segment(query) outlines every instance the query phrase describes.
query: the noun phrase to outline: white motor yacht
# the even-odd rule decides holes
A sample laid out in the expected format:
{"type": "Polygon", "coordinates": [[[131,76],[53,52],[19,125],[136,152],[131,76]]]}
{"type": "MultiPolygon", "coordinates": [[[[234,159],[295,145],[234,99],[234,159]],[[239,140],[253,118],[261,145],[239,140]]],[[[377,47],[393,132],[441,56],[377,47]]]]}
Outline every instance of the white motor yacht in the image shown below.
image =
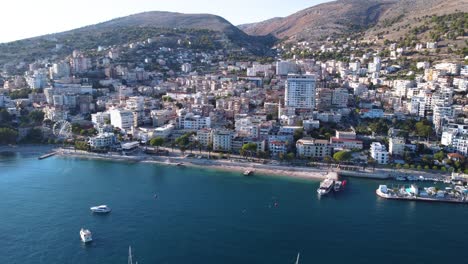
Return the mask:
{"type": "Polygon", "coordinates": [[[87,229],[82,228],[80,231],[80,235],[81,239],[84,243],[87,243],[92,241],[92,236],[91,232],[87,229]]]}
{"type": "Polygon", "coordinates": [[[111,208],[106,205],[100,205],[98,206],[90,207],[90,210],[94,213],[107,213],[111,212],[111,208]]]}

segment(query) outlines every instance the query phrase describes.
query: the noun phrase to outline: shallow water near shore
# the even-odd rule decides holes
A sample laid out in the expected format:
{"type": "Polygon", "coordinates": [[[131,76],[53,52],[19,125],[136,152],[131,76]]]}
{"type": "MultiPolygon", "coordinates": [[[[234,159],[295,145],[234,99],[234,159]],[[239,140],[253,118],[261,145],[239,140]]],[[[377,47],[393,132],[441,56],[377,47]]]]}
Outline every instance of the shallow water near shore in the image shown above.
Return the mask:
{"type": "Polygon", "coordinates": [[[449,259],[455,262],[463,262],[466,258],[461,254],[466,246],[468,206],[449,204],[382,200],[375,195],[375,190],[381,181],[352,179],[344,192],[319,199],[316,194],[317,181],[255,175],[249,178],[239,174],[198,168],[171,167],[151,164],[117,162],[54,157],[39,161],[36,155],[0,155],[0,232],[3,237],[0,241],[0,263],[126,263],[129,244],[138,263],[294,263],[297,253],[301,251],[301,263],[344,263],[398,263],[403,262],[424,263],[442,263],[449,259]],[[78,238],[81,226],[93,231],[94,242],[84,246],[78,238]],[[108,215],[92,215],[88,207],[106,203],[114,210],[108,215]]]}

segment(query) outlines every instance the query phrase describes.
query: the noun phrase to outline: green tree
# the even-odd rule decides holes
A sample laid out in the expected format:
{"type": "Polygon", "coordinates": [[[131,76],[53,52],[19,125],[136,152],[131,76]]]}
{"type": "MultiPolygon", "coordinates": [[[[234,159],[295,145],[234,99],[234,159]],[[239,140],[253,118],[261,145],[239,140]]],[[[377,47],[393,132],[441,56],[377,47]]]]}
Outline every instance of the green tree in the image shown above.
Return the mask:
{"type": "Polygon", "coordinates": [[[83,141],[75,141],[75,149],[87,151],[89,151],[89,146],[87,142],[83,141]]]}
{"type": "Polygon", "coordinates": [[[304,133],[304,131],[301,127],[300,129],[296,129],[294,132],[294,142],[295,142],[303,137],[304,133]]]}
{"type": "Polygon", "coordinates": [[[31,121],[37,124],[42,123],[44,119],[44,113],[43,111],[35,110],[33,111],[31,111],[28,116],[31,121]]]}
{"type": "Polygon", "coordinates": [[[160,149],[158,148],[164,144],[164,138],[160,137],[157,137],[150,140],[150,145],[154,147],[157,147],[158,151],[160,149]]]}
{"type": "Polygon", "coordinates": [[[440,151],[434,154],[434,159],[439,160],[437,161],[442,161],[445,157],[445,153],[442,151],[440,151]]]}
{"type": "Polygon", "coordinates": [[[350,160],[352,156],[351,153],[352,152],[346,151],[338,151],[340,152],[336,152],[333,156],[334,159],[339,162],[342,162],[350,160]]]}
{"type": "Polygon", "coordinates": [[[12,144],[16,143],[16,139],[18,135],[18,133],[16,130],[9,128],[0,128],[0,144],[12,144]]]}
{"type": "Polygon", "coordinates": [[[416,135],[429,138],[429,136],[431,136],[433,132],[432,126],[430,124],[429,125],[427,120],[422,120],[424,121],[417,122],[415,126],[416,135]]]}
{"type": "Polygon", "coordinates": [[[0,108],[0,120],[2,123],[3,124],[11,121],[12,120],[12,116],[10,115],[6,109],[2,108],[1,110],[0,108]]]}
{"type": "Polygon", "coordinates": [[[29,130],[25,138],[23,138],[22,142],[27,143],[38,143],[42,142],[43,138],[43,135],[41,130],[36,128],[32,128],[34,129],[29,130]]]}

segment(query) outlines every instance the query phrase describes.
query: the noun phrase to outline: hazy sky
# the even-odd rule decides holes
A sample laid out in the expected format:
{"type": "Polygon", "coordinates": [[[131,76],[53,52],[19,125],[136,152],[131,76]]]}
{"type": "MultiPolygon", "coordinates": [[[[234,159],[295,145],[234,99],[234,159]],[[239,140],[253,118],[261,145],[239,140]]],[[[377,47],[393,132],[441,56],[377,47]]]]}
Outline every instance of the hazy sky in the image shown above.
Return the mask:
{"type": "Polygon", "coordinates": [[[300,10],[329,0],[231,0],[227,1],[221,0],[72,0],[1,0],[0,29],[0,43],[36,36],[68,30],[109,20],[115,18],[146,11],[170,11],[186,13],[209,13],[219,15],[225,18],[235,25],[245,23],[256,22],[279,16],[286,16],[300,10]]]}

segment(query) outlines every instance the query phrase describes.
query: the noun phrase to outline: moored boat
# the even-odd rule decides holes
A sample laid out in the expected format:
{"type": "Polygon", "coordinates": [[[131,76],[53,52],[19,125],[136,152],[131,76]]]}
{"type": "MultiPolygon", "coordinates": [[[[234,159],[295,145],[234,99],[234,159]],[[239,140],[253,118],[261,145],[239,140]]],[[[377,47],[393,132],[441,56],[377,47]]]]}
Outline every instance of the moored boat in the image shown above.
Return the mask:
{"type": "Polygon", "coordinates": [[[253,174],[255,172],[252,170],[248,170],[244,171],[243,175],[245,176],[249,176],[253,174]]]}
{"type": "Polygon", "coordinates": [[[81,240],[85,243],[88,243],[92,241],[92,236],[91,232],[87,229],[81,228],[80,232],[80,236],[81,240]]]}
{"type": "Polygon", "coordinates": [[[346,180],[342,181],[335,181],[334,186],[333,188],[334,192],[338,192],[343,190],[346,184],[346,180]]]}
{"type": "Polygon", "coordinates": [[[322,196],[327,194],[333,189],[334,185],[334,180],[328,178],[321,182],[319,188],[317,189],[317,193],[322,196]]]}
{"type": "Polygon", "coordinates": [[[90,210],[94,213],[107,213],[111,212],[111,208],[106,205],[100,205],[98,206],[90,207],[90,210]]]}

